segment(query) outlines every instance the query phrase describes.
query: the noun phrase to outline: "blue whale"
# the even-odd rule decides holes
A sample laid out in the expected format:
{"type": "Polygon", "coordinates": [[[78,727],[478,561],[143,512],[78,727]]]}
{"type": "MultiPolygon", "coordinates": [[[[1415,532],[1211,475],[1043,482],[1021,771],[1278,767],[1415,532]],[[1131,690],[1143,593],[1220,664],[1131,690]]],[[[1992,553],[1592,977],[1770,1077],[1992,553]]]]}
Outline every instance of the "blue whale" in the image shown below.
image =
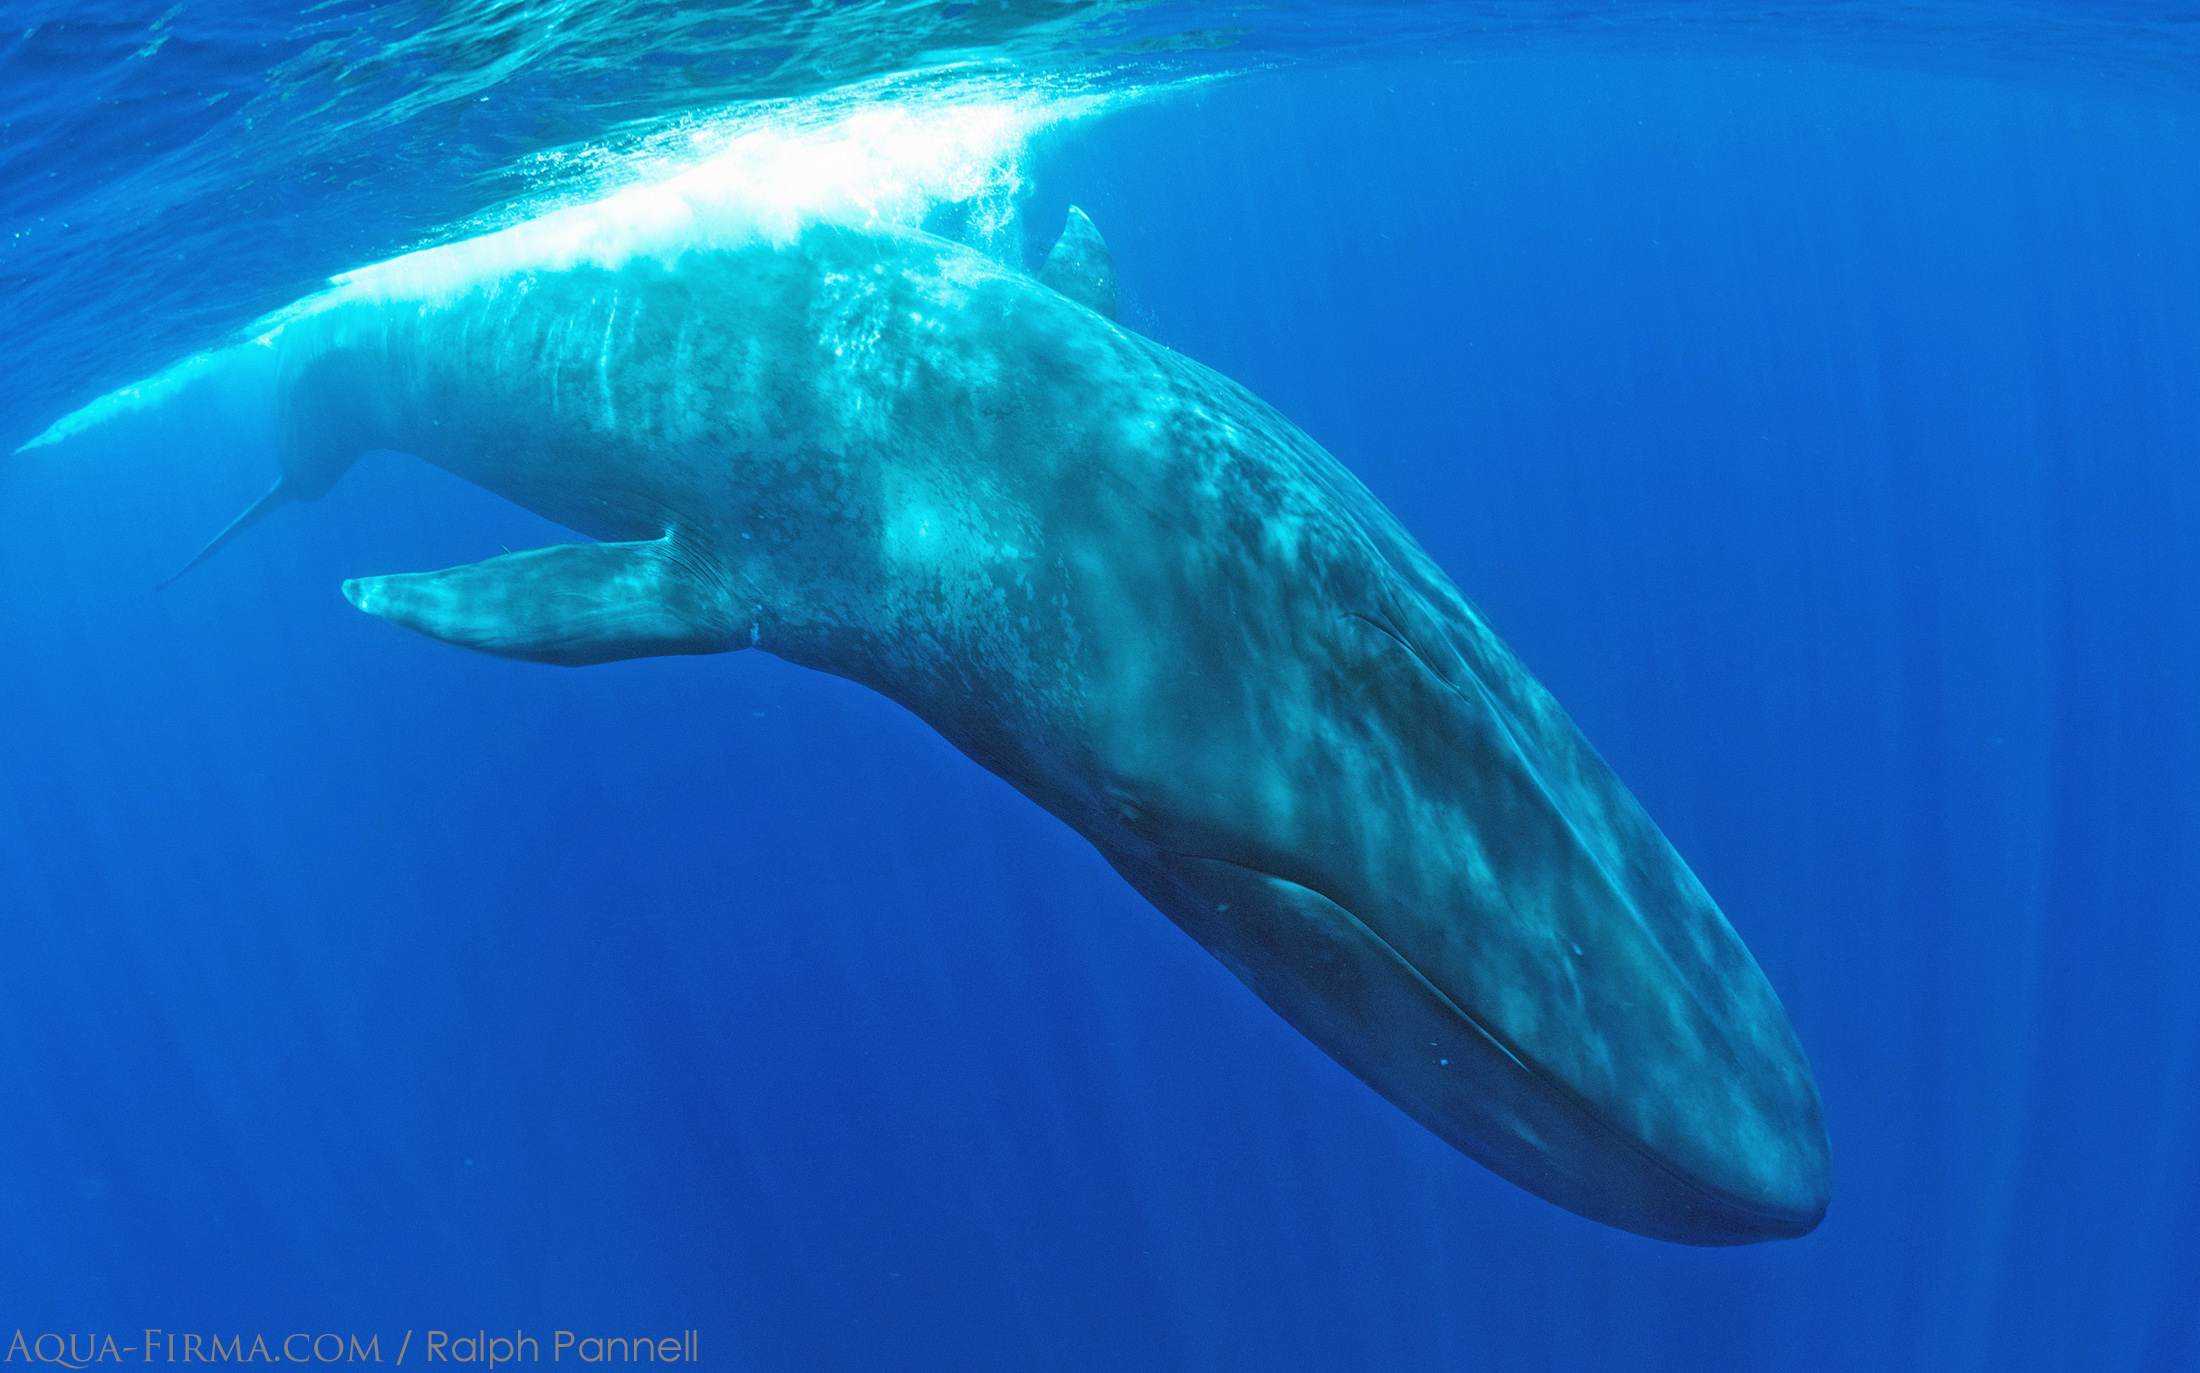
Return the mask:
{"type": "Polygon", "coordinates": [[[1118,325],[1109,252],[1077,211],[1036,277],[926,233],[813,225],[785,238],[613,265],[512,272],[422,300],[351,300],[290,321],[276,337],[281,477],[205,554],[284,501],[319,497],[367,449],[409,452],[589,538],[446,570],[350,580],[343,593],[360,609],[446,642],[512,658],[565,665],[754,648],[882,691],[1090,840],[1125,878],[1322,1049],[1443,1139],[1529,1191],[1591,1219],[1668,1241],[1731,1245],[1809,1233],[1829,1201],[1829,1151],[1814,1081],[1777,995],[1699,882],[1564,714],[1390,514],[1322,448],[1239,385],[1118,325]]]}

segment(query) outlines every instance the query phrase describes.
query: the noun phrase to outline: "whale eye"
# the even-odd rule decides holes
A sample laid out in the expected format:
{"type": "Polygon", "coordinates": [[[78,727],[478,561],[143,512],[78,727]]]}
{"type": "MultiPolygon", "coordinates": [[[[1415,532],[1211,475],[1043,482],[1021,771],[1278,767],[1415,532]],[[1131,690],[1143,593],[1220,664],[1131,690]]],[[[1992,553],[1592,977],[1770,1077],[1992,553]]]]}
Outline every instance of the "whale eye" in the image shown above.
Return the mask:
{"type": "Polygon", "coordinates": [[[1126,790],[1110,786],[1106,789],[1109,807],[1117,823],[1126,831],[1136,837],[1147,839],[1153,838],[1153,829],[1148,814],[1126,790]]]}

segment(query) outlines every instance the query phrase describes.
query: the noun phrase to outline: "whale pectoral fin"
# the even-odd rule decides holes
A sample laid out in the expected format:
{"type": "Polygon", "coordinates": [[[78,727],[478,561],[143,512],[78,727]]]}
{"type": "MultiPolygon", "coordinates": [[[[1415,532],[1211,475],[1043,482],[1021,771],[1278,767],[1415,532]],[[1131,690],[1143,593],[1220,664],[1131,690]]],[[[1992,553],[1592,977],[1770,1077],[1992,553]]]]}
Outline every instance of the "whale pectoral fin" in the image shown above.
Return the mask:
{"type": "Polygon", "coordinates": [[[1042,264],[1037,279],[1060,294],[1082,304],[1111,320],[1118,320],[1119,302],[1111,254],[1095,225],[1081,209],[1072,206],[1069,211],[1064,230],[1042,264]]]}
{"type": "Polygon", "coordinates": [[[174,574],[157,584],[156,590],[164,590],[213,556],[235,538],[254,525],[270,511],[295,498],[283,480],[278,480],[266,493],[235,518],[174,574]]]}
{"type": "Polygon", "coordinates": [[[656,541],[559,545],[503,555],[480,563],[432,572],[356,579],[343,584],[344,595],[358,608],[444,642],[504,657],[576,666],[647,656],[714,653],[745,646],[748,640],[733,633],[718,586],[679,555],[671,535],[656,541]]]}

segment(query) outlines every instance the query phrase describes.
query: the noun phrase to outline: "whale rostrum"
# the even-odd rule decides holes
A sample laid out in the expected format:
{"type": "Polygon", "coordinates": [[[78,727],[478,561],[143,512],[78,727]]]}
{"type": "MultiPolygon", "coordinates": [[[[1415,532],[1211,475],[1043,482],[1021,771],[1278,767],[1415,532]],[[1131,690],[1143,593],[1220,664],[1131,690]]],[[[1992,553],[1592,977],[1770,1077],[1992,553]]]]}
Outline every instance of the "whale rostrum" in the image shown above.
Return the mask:
{"type": "Polygon", "coordinates": [[[1826,1210],[1830,1159],[1814,1081],[1776,994],[1702,886],[1564,714],[1392,516],[1315,442],[1239,385],[1118,325],[1112,259],[1089,219],[1075,210],[1036,279],[923,233],[812,225],[790,239],[611,265],[513,272],[425,301],[348,301],[289,322],[276,339],[282,478],[212,549],[278,503],[322,495],[362,451],[410,452],[588,538],[442,571],[361,578],[342,588],[358,608],[442,641],[511,658],[566,665],[755,648],[883,691],[1092,842],[1126,879],[1325,1051],[1439,1136],[1519,1185],[1583,1216],[1664,1240],[1723,1245],[1807,1234],[1826,1210]]]}

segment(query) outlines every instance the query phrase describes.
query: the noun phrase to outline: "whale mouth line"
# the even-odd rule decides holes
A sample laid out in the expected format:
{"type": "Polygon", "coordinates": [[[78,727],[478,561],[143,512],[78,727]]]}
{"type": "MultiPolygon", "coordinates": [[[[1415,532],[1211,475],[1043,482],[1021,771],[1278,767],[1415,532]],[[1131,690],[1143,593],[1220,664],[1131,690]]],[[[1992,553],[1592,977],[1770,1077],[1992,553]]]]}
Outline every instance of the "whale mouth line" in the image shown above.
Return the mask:
{"type": "Polygon", "coordinates": [[[1387,939],[1375,931],[1349,907],[1314,885],[1289,878],[1248,863],[1176,850],[1160,850],[1165,856],[1190,859],[1238,869],[1275,882],[1302,889],[1322,898],[1350,919],[1370,939],[1393,957],[1474,1031],[1524,1072],[1555,1087],[1559,1085],[1544,1072],[1521,1057],[1505,1040],[1494,1033],[1446,992],[1436,986],[1387,939]]]}
{"type": "Polygon", "coordinates": [[[1160,849],[1162,855],[1230,867],[1312,893],[1336,908],[1373,942],[1391,955],[1408,974],[1492,1047],[1547,1090],[1559,1102],[1595,1124],[1597,1128],[1688,1191],[1721,1209],[1774,1223],[1803,1225],[1802,1234],[1817,1224],[1807,1213],[1785,1210],[1769,1210],[1714,1192],[1611,1122],[1576,1090],[1521,1054],[1447,992],[1433,983],[1415,964],[1346,905],[1312,885],[1239,861],[1176,850],[1160,849]]]}

